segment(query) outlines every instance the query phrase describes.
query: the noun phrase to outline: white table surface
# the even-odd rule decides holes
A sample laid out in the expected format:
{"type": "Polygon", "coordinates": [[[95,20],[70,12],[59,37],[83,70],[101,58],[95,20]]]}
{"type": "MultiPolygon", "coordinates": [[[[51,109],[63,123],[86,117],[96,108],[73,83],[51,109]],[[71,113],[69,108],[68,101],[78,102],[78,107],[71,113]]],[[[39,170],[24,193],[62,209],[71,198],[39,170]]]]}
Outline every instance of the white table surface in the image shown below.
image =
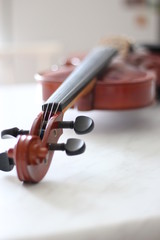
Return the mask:
{"type": "MultiPolygon", "coordinates": [[[[0,239],[63,239],[67,240],[84,239],[107,239],[111,240],[116,239],[135,239],[137,240],[160,239],[160,110],[159,105],[156,103],[149,107],[142,109],[130,111],[103,111],[79,112],[75,110],[68,110],[65,115],[65,119],[73,120],[78,115],[87,115],[92,117],[95,122],[95,128],[93,132],[87,135],[79,136],[86,141],[87,148],[85,154],[74,157],[67,157],[64,152],[56,153],[48,173],[41,183],[32,185],[28,184],[24,184],[19,181],[16,174],[16,169],[8,173],[0,172],[0,239]]],[[[41,109],[41,97],[40,90],[35,84],[24,85],[0,86],[0,130],[16,126],[25,129],[29,129],[34,119],[41,109]]],[[[0,140],[0,150],[1,152],[13,146],[16,140],[12,139],[0,140]]],[[[71,130],[65,130],[60,140],[62,142],[71,137],[79,137],[71,130]]]]}

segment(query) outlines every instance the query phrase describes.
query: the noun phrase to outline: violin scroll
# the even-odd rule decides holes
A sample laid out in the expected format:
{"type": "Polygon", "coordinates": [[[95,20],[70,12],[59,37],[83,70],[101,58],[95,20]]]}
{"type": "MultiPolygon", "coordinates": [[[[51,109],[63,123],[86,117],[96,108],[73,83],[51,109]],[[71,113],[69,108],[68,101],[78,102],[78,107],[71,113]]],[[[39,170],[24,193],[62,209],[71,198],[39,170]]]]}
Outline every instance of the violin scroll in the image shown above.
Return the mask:
{"type": "Polygon", "coordinates": [[[82,116],[77,117],[74,121],[62,121],[63,116],[62,112],[51,117],[43,133],[43,138],[37,135],[41,127],[42,113],[37,117],[34,122],[30,132],[26,130],[24,131],[17,128],[13,128],[4,130],[1,135],[3,137],[9,135],[16,137],[16,136],[20,135],[15,147],[10,149],[6,152],[0,154],[0,170],[5,171],[11,171],[15,165],[19,179],[24,182],[29,182],[36,183],[40,181],[46,174],[50,165],[54,152],[55,151],[65,151],[67,155],[71,156],[81,154],[85,151],[86,146],[83,140],[77,139],[68,139],[66,143],[57,143],[59,138],[62,133],[62,129],[70,128],[74,129],[75,133],[80,134],[85,134],[90,132],[94,129],[94,124],[93,120],[88,117],[82,116]],[[31,131],[35,135],[31,135],[31,131]]]}

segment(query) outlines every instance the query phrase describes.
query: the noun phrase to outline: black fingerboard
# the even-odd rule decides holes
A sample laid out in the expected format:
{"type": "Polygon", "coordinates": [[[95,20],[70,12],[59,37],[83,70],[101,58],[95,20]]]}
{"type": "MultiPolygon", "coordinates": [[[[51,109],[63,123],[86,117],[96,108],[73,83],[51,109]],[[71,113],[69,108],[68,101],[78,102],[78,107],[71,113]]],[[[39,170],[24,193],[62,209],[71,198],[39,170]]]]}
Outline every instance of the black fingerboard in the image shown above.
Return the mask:
{"type": "Polygon", "coordinates": [[[64,108],[72,102],[75,98],[90,82],[101,70],[109,64],[113,57],[117,54],[117,50],[113,48],[101,46],[92,50],[81,63],[66,79],[61,85],[49,98],[43,105],[42,108],[43,111],[52,111],[53,113],[59,111],[63,111],[64,108]]]}

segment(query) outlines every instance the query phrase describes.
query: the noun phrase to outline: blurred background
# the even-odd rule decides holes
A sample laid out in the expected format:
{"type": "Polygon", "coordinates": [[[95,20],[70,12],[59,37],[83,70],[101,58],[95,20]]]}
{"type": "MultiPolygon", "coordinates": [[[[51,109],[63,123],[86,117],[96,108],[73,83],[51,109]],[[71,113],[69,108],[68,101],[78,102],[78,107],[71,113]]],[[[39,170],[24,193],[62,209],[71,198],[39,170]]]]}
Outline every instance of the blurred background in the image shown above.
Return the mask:
{"type": "Polygon", "coordinates": [[[110,1],[104,0],[34,0],[0,0],[0,84],[20,83],[27,82],[33,82],[35,73],[46,69],[57,62],[61,57],[71,53],[88,51],[99,43],[102,38],[112,35],[125,35],[138,42],[153,43],[160,43],[160,0],[114,0],[110,1]]]}

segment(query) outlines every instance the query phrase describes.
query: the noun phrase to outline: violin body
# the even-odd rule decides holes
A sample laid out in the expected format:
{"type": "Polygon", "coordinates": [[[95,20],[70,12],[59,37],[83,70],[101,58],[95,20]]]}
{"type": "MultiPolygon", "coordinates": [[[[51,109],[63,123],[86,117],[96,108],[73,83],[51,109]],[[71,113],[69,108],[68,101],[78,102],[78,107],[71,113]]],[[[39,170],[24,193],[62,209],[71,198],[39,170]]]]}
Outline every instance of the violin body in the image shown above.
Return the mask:
{"type": "MultiPolygon", "coordinates": [[[[155,72],[148,70],[152,69],[146,66],[141,67],[137,66],[137,59],[131,55],[126,61],[119,58],[115,59],[110,65],[109,67],[104,68],[102,72],[96,77],[96,83],[92,91],[78,100],[74,106],[75,107],[82,111],[90,110],[94,109],[99,110],[108,110],[106,109],[117,110],[130,109],[143,107],[149,105],[153,103],[156,95],[156,79],[155,72]]],[[[36,80],[42,85],[42,92],[43,100],[46,100],[62,83],[67,77],[76,67],[74,63],[80,63],[84,56],[75,56],[69,57],[63,65],[59,66],[54,66],[53,69],[35,75],[36,80]]],[[[141,60],[141,66],[143,62],[144,56],[141,60]]],[[[156,64],[160,66],[160,61],[156,64]]]]}

